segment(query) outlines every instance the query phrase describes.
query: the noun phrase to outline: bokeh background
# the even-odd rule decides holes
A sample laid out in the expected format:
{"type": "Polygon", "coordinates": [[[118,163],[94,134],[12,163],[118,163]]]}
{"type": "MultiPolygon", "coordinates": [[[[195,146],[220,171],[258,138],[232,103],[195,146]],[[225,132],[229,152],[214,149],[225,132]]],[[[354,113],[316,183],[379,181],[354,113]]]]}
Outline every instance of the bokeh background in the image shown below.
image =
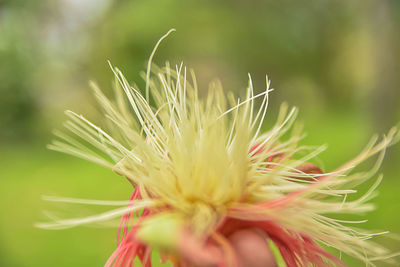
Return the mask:
{"type": "MultiPolygon", "coordinates": [[[[96,80],[106,91],[112,84],[112,75],[106,60],[121,68],[129,80],[144,88],[139,73],[145,69],[145,64],[157,39],[172,27],[178,29],[160,47],[154,61],[161,65],[166,59],[175,64],[182,62],[195,69],[202,89],[207,90],[207,83],[218,76],[226,89],[243,95],[247,82],[247,73],[251,74],[258,91],[264,90],[267,73],[275,90],[271,95],[270,112],[266,122],[273,122],[280,102],[285,101],[300,108],[299,120],[303,121],[308,135],[303,142],[314,145],[329,144],[329,149],[320,156],[326,170],[330,170],[356,155],[374,133],[384,133],[400,120],[400,0],[356,0],[352,1],[320,0],[277,1],[269,0],[194,1],[190,0],[0,0],[0,266],[102,266],[116,246],[116,228],[83,227],[59,231],[40,230],[34,227],[34,223],[45,219],[43,211],[62,211],[72,216],[93,214],[94,209],[49,204],[41,200],[41,195],[54,195],[82,198],[127,200],[132,190],[124,179],[102,168],[75,158],[47,150],[46,145],[52,139],[51,129],[62,128],[63,110],[72,109],[91,118],[96,110],[88,86],[88,80],[96,80]]],[[[363,227],[400,233],[400,183],[399,176],[400,144],[389,150],[382,169],[386,177],[379,189],[380,195],[374,201],[379,209],[367,215],[369,221],[363,227]]],[[[380,237],[379,241],[396,251],[400,251],[400,242],[380,237]]],[[[364,266],[360,263],[344,256],[344,261],[350,266],[364,266]]]]}

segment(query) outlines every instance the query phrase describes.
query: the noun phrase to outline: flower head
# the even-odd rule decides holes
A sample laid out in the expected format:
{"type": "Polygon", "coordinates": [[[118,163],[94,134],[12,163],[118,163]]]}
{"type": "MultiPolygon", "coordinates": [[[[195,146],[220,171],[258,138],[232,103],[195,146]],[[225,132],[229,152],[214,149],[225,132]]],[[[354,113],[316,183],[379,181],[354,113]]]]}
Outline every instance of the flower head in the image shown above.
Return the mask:
{"type": "Polygon", "coordinates": [[[269,101],[270,83],[267,77],[265,90],[258,94],[254,93],[250,76],[245,98],[241,100],[223,92],[221,83],[213,82],[205,99],[199,99],[195,75],[181,64],[172,69],[168,63],[163,69],[152,65],[152,76],[150,71],[151,59],[146,77],[145,96],[128,82],[117,68],[111,67],[115,75],[115,99],[110,100],[92,83],[93,91],[104,112],[108,127],[100,128],[82,116],[70,111],[66,113],[69,118],[66,127],[75,137],[57,132],[62,141],[55,141],[50,147],[100,164],[127,178],[133,186],[133,193],[129,202],[92,202],[100,204],[121,205],[121,207],[99,215],[90,217],[55,221],[41,226],[52,228],[62,228],[122,217],[119,232],[119,245],[106,265],[124,266],[132,264],[137,256],[145,266],[150,266],[150,254],[153,247],[160,247],[165,259],[184,266],[191,265],[196,257],[207,258],[214,264],[220,266],[237,266],[236,257],[226,237],[240,229],[253,227],[261,230],[276,246],[288,266],[343,264],[340,260],[323,249],[319,245],[327,245],[368,263],[391,256],[386,249],[368,239],[376,234],[361,232],[349,226],[348,222],[330,218],[333,214],[358,213],[369,211],[374,208],[369,202],[382,178],[378,176],[376,182],[366,194],[355,200],[347,201],[347,195],[354,193],[354,187],[375,176],[386,148],[398,140],[400,136],[394,127],[379,143],[375,137],[357,157],[331,172],[324,172],[310,161],[325,148],[298,145],[303,136],[301,127],[295,123],[297,110],[282,104],[276,124],[268,131],[263,132],[262,127],[269,101]],[[377,164],[368,172],[352,172],[354,167],[374,155],[378,155],[377,164]],[[261,106],[255,111],[255,99],[261,99],[261,106]],[[203,251],[195,249],[209,247],[207,255],[201,255],[203,251]]]}

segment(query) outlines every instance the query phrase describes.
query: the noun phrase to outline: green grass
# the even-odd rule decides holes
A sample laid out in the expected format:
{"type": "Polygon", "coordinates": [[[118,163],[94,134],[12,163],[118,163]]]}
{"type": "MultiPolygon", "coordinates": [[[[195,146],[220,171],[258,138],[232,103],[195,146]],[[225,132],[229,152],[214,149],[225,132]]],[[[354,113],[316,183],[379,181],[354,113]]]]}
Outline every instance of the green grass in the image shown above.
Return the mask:
{"type": "Polygon", "coordinates": [[[116,238],[116,228],[97,228],[81,227],[58,231],[43,230],[34,227],[35,222],[47,220],[42,211],[46,209],[57,210],[53,205],[49,209],[49,205],[41,200],[41,195],[54,195],[85,198],[104,199],[116,199],[127,200],[130,195],[129,184],[122,178],[105,169],[74,158],[49,151],[43,148],[23,148],[19,147],[2,151],[1,160],[2,167],[1,174],[2,185],[0,189],[0,200],[2,204],[3,216],[0,217],[0,249],[1,253],[0,266],[102,266],[115,248],[116,238]]]}

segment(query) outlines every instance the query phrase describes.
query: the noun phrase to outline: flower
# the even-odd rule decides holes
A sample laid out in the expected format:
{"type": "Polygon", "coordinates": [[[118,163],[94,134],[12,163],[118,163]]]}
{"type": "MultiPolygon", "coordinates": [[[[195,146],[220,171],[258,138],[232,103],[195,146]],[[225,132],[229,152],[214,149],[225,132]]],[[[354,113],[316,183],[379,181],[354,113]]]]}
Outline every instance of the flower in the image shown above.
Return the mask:
{"type": "MultiPolygon", "coordinates": [[[[109,168],[128,179],[135,189],[128,202],[107,202],[84,200],[75,200],[81,203],[120,205],[119,208],[95,216],[73,219],[57,220],[39,225],[48,228],[64,228],[122,217],[119,229],[118,246],[105,265],[131,266],[137,256],[144,266],[151,266],[151,250],[155,247],[161,250],[164,258],[180,266],[191,266],[199,257],[219,266],[237,266],[235,253],[227,239],[230,234],[243,228],[258,228],[275,244],[287,266],[309,266],[343,265],[342,261],[319,246],[326,245],[370,264],[376,260],[385,260],[391,256],[389,251],[369,239],[377,234],[364,232],[349,226],[349,222],[333,219],[330,215],[363,213],[374,208],[369,202],[383,177],[379,175],[373,186],[359,199],[348,201],[347,196],[355,192],[354,187],[374,177],[383,158],[385,149],[400,139],[397,129],[393,128],[379,143],[375,137],[357,157],[331,172],[324,172],[310,161],[326,148],[298,145],[303,136],[302,129],[295,121],[297,110],[282,104],[276,124],[268,131],[262,133],[262,126],[266,115],[271,87],[267,76],[265,90],[255,96],[250,75],[245,100],[236,100],[232,94],[225,95],[219,82],[212,83],[206,99],[199,99],[195,74],[181,64],[174,69],[167,63],[163,69],[151,65],[152,53],[147,70],[145,96],[136,88],[131,86],[119,70],[111,66],[116,78],[114,100],[108,99],[96,85],[92,84],[93,91],[104,112],[103,116],[108,125],[103,130],[82,116],[70,111],[65,112],[69,118],[66,127],[75,137],[59,132],[55,133],[64,141],[54,141],[50,148],[89,160],[109,168]],[[378,160],[372,169],[366,172],[353,172],[354,167],[374,155],[378,155],[378,160]],[[262,99],[261,107],[254,111],[256,98],[262,99]]],[[[49,199],[67,202],[76,201],[69,199],[49,199]]]]}

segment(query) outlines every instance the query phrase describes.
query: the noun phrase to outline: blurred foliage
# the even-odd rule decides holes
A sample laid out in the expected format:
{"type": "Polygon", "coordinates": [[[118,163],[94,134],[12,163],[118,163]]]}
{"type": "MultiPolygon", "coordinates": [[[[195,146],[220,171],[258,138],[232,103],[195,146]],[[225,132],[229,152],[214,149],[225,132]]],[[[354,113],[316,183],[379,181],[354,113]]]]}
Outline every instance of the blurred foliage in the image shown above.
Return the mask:
{"type": "Polygon", "coordinates": [[[399,119],[400,92],[397,88],[400,81],[398,74],[400,37],[398,29],[400,9],[399,1],[332,1],[322,0],[279,1],[204,1],[150,0],[52,1],[20,1],[3,1],[0,11],[0,57],[1,63],[0,76],[2,140],[23,138],[36,130],[43,134],[60,118],[54,114],[67,107],[79,107],[84,110],[89,109],[85,104],[88,100],[87,80],[91,78],[106,88],[110,85],[111,73],[107,65],[107,60],[120,67],[131,81],[143,86],[139,73],[144,70],[145,63],[157,38],[174,26],[178,31],[160,47],[155,61],[160,64],[169,59],[174,64],[184,63],[197,71],[201,88],[206,89],[210,80],[219,77],[227,89],[236,91],[240,95],[247,82],[246,73],[250,73],[260,91],[265,85],[265,74],[269,75],[273,83],[279,90],[274,94],[275,104],[285,100],[300,107],[304,114],[326,113],[338,109],[355,109],[369,117],[373,129],[387,128],[399,119]]]}
{"type": "Polygon", "coordinates": [[[8,139],[15,140],[22,139],[30,136],[34,130],[34,122],[36,118],[37,106],[32,90],[32,72],[36,55],[34,45],[35,39],[27,29],[24,24],[29,22],[32,19],[29,12],[20,9],[21,6],[14,2],[12,7],[3,4],[0,8],[0,92],[0,140],[8,139]],[[21,20],[21,14],[24,19],[21,20]]]}
{"type": "MultiPolygon", "coordinates": [[[[161,66],[167,59],[173,64],[184,63],[195,70],[201,90],[205,90],[212,79],[219,78],[226,89],[242,95],[247,84],[247,73],[251,74],[256,90],[263,90],[267,73],[276,91],[271,94],[271,119],[281,101],[300,107],[300,119],[306,121],[306,129],[309,134],[305,142],[312,144],[329,143],[333,149],[321,156],[329,170],[353,156],[374,132],[383,133],[400,119],[400,60],[400,1],[382,0],[362,0],[348,1],[330,0],[266,1],[250,0],[185,1],[171,0],[0,0],[0,151],[1,203],[5,206],[6,216],[0,217],[0,266],[93,266],[102,264],[114,248],[115,229],[74,229],[63,232],[48,232],[33,228],[33,222],[41,219],[40,212],[43,208],[40,199],[40,194],[53,194],[84,198],[127,199],[130,189],[122,179],[88,163],[46,151],[44,147],[49,140],[52,127],[59,128],[63,118],[62,110],[71,109],[93,116],[92,100],[87,80],[94,79],[105,91],[111,86],[112,76],[106,60],[120,68],[129,80],[142,89],[144,83],[140,77],[156,40],[172,27],[178,30],[161,44],[154,61],[161,66]]],[[[382,187],[378,202],[379,208],[371,217],[368,227],[400,232],[400,217],[392,212],[399,209],[397,192],[400,151],[397,147],[389,152],[384,168],[388,178],[382,187]]],[[[388,246],[399,249],[399,244],[387,241],[388,246]]],[[[351,267],[359,264],[346,259],[351,267]]]]}

